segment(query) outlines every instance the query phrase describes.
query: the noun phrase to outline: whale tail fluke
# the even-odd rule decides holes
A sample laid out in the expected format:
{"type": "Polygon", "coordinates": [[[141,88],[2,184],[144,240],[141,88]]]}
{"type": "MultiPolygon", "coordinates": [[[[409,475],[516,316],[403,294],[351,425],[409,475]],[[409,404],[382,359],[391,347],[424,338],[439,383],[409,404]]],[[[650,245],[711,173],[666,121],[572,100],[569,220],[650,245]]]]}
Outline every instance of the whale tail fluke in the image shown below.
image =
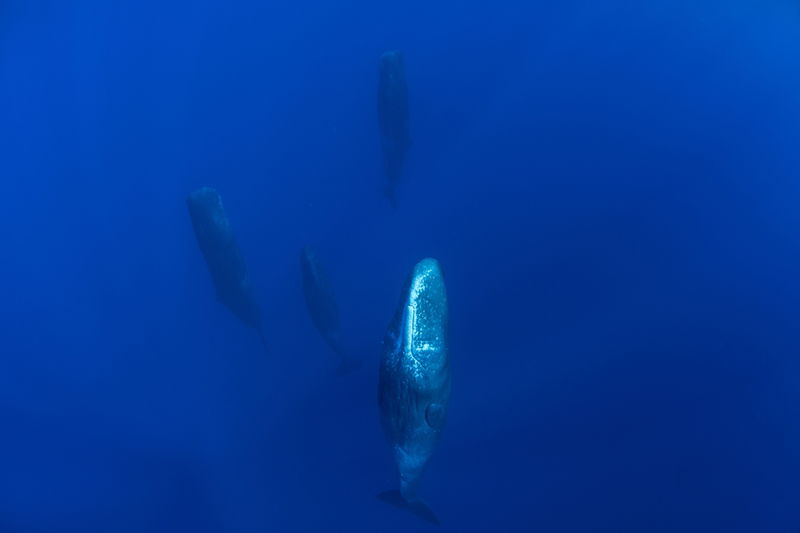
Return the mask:
{"type": "Polygon", "coordinates": [[[432,524],[437,526],[441,525],[439,520],[432,510],[421,501],[414,501],[410,502],[405,500],[397,490],[391,490],[378,494],[379,499],[393,506],[404,510],[432,524]]]}

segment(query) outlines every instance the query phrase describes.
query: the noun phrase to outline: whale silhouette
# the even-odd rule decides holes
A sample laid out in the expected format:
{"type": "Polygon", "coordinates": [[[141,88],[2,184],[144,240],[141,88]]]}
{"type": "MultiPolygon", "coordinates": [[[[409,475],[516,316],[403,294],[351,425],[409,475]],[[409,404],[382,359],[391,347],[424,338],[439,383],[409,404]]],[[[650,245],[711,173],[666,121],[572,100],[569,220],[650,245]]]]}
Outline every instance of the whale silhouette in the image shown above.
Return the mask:
{"type": "Polygon", "coordinates": [[[187,196],[187,205],[198,244],[206,263],[216,291],[217,299],[246,325],[256,330],[262,343],[266,347],[266,342],[260,315],[260,310],[255,298],[252,284],[243,258],[223,206],[221,198],[217,191],[209,187],[202,187],[187,196]]]}
{"type": "Polygon", "coordinates": [[[431,522],[438,523],[435,514],[417,498],[416,492],[425,468],[435,449],[446,419],[451,386],[451,374],[448,350],[448,312],[445,286],[439,263],[434,259],[427,258],[416,265],[404,288],[401,300],[384,340],[384,350],[379,373],[378,400],[381,422],[392,449],[400,478],[400,490],[382,493],[379,497],[383,500],[402,507],[431,522]]]}

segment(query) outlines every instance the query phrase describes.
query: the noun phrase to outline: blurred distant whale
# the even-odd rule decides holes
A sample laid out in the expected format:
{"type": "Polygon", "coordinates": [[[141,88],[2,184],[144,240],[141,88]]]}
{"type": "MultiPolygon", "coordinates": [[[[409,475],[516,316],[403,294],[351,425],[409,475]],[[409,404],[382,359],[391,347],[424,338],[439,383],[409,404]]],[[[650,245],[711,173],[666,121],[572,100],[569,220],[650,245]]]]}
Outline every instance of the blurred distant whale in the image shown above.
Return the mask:
{"type": "Polygon", "coordinates": [[[384,155],[384,168],[388,181],[386,193],[392,205],[395,206],[395,186],[401,175],[407,150],[411,143],[408,131],[408,93],[403,56],[398,51],[387,51],[380,57],[379,78],[377,96],[378,103],[377,107],[382,150],[384,155]]]}
{"type": "Polygon", "coordinates": [[[244,324],[257,330],[262,343],[266,346],[259,308],[256,302],[249,274],[222,204],[221,198],[217,191],[208,187],[203,187],[191,193],[187,198],[187,205],[196,237],[215,286],[217,299],[232,311],[244,324]]]}
{"type": "Polygon", "coordinates": [[[305,299],[309,313],[316,327],[330,347],[340,357],[339,372],[343,373],[356,367],[356,362],[347,356],[342,346],[337,305],[332,286],[314,250],[307,246],[302,249],[300,256],[303,288],[305,299]]]}
{"type": "Polygon", "coordinates": [[[382,493],[379,497],[387,502],[403,507],[432,522],[439,523],[435,516],[416,496],[416,490],[426,465],[433,453],[446,419],[451,385],[451,374],[448,353],[448,312],[445,285],[440,267],[436,259],[423,259],[416,265],[404,288],[402,299],[384,340],[384,352],[379,371],[378,401],[382,426],[393,450],[400,477],[400,490],[382,493]]]}

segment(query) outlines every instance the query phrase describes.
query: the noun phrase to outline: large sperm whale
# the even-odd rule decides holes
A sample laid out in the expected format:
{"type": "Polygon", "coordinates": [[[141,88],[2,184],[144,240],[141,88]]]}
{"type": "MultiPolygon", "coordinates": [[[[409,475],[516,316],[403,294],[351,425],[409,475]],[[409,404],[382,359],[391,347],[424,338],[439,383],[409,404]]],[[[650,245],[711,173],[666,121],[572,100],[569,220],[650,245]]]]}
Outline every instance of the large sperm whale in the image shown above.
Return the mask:
{"type": "Polygon", "coordinates": [[[396,51],[388,51],[381,56],[380,61],[377,100],[378,117],[382,148],[384,156],[384,168],[388,181],[386,193],[392,205],[395,206],[395,186],[401,175],[407,150],[411,143],[408,131],[408,91],[403,57],[401,53],[396,51]]]}
{"type": "Polygon", "coordinates": [[[421,261],[416,265],[404,288],[401,301],[384,339],[384,350],[379,373],[378,400],[382,426],[391,446],[400,476],[400,491],[389,491],[379,496],[386,501],[404,507],[430,521],[438,523],[436,517],[415,495],[424,470],[437,444],[446,418],[451,386],[451,375],[448,351],[448,312],[445,286],[440,266],[436,260],[428,258],[421,261]]]}
{"type": "Polygon", "coordinates": [[[245,263],[224,209],[220,195],[213,188],[203,187],[191,193],[187,198],[187,205],[199,247],[205,260],[215,288],[217,299],[236,315],[245,325],[256,329],[262,342],[266,346],[259,308],[255,298],[252,284],[245,263]]]}
{"type": "Polygon", "coordinates": [[[315,326],[329,346],[340,357],[338,373],[342,374],[358,366],[355,360],[349,357],[343,349],[341,335],[338,308],[332,285],[315,251],[309,245],[302,249],[300,257],[303,289],[306,303],[309,313],[315,326]]]}

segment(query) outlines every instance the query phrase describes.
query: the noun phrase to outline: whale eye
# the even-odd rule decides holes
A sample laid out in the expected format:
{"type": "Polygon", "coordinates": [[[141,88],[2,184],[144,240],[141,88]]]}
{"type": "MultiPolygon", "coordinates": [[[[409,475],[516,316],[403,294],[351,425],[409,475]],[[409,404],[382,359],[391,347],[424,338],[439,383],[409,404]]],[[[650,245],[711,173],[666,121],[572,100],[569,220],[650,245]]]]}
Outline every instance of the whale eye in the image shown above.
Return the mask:
{"type": "Polygon", "coordinates": [[[432,403],[427,406],[425,413],[425,418],[428,425],[434,429],[441,429],[444,423],[445,415],[445,410],[443,405],[438,403],[432,403]]]}

